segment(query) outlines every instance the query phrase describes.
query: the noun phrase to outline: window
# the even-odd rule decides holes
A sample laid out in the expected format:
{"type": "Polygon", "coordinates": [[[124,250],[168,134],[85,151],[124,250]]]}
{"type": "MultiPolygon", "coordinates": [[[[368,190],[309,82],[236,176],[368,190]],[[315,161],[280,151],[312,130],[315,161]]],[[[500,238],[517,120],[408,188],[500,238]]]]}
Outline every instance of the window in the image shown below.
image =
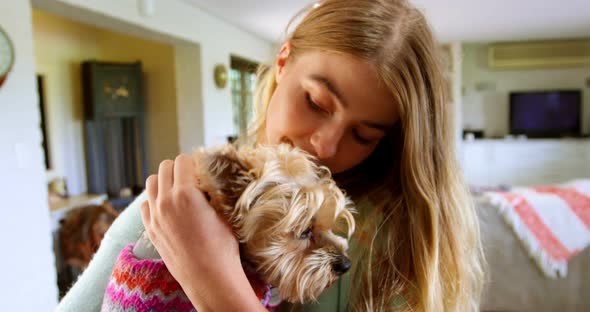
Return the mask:
{"type": "Polygon", "coordinates": [[[239,136],[247,134],[248,125],[252,122],[253,116],[253,96],[256,84],[256,69],[258,64],[237,57],[231,56],[231,62],[230,79],[232,95],[234,132],[239,136]]]}

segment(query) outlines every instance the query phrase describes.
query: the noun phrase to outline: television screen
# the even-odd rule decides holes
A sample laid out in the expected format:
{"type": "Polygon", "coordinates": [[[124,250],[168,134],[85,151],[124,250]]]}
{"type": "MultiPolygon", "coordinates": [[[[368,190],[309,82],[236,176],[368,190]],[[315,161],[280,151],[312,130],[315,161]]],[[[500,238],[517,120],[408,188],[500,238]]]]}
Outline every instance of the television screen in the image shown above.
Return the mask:
{"type": "Polygon", "coordinates": [[[581,103],[581,91],[577,90],[571,91],[520,92],[510,93],[510,134],[522,134],[532,137],[552,137],[575,136],[580,135],[581,103]]]}

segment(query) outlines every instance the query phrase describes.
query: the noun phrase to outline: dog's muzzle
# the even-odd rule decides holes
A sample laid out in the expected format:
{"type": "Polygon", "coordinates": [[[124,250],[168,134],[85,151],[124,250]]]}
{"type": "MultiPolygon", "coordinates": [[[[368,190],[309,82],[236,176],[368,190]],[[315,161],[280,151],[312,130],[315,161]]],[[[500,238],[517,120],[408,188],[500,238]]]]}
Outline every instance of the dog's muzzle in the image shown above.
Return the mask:
{"type": "Polygon", "coordinates": [[[332,269],[338,276],[342,275],[348,271],[351,267],[352,263],[351,262],[347,257],[343,256],[342,257],[338,257],[340,258],[332,264],[332,269]]]}

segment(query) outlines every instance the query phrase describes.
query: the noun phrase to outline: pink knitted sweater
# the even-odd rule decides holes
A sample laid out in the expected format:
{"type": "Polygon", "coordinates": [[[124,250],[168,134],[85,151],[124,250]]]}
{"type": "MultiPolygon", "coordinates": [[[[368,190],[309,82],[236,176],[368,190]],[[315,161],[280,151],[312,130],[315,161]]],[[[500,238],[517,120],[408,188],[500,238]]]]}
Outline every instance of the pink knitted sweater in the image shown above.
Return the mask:
{"type": "MultiPolygon", "coordinates": [[[[183,312],[196,311],[178,283],[167,269],[162,260],[139,260],[132,253],[134,244],[129,244],[121,252],[115,264],[104,295],[101,311],[105,312],[109,311],[116,312],[122,311],[129,312],[148,312],[170,311],[183,312]]],[[[263,283],[255,272],[246,265],[244,265],[245,272],[256,294],[263,305],[271,310],[280,304],[280,300],[271,286],[263,283]]]]}

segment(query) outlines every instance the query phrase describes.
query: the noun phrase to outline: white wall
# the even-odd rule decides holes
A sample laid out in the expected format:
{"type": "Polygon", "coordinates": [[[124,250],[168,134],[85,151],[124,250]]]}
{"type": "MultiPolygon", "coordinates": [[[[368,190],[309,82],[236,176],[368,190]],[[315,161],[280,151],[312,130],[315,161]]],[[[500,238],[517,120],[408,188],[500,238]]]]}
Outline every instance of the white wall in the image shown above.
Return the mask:
{"type": "Polygon", "coordinates": [[[590,133],[590,87],[585,84],[590,77],[590,66],[580,67],[544,69],[510,70],[490,70],[487,65],[487,44],[464,44],[463,49],[463,111],[462,115],[464,128],[484,129],[486,136],[505,136],[509,131],[509,91],[516,91],[558,89],[579,89],[583,91],[583,104],[582,111],[583,115],[582,128],[583,133],[590,133]]]}
{"type": "Polygon", "coordinates": [[[2,249],[0,260],[0,275],[3,281],[0,285],[0,311],[51,311],[57,302],[57,288],[50,232],[50,223],[45,182],[44,166],[41,146],[40,115],[37,101],[32,36],[31,9],[28,1],[17,1],[1,0],[0,5],[1,18],[0,25],[12,39],[16,50],[16,63],[6,82],[0,90],[0,170],[2,178],[0,182],[0,198],[2,198],[2,216],[0,220],[0,245],[2,249]]]}
{"type": "MultiPolygon", "coordinates": [[[[87,193],[84,132],[84,114],[81,77],[81,63],[88,60],[97,60],[109,62],[141,62],[144,75],[146,119],[146,156],[149,172],[156,172],[161,159],[172,158],[179,153],[175,77],[175,51],[174,46],[118,33],[80,23],[39,10],[33,9],[33,32],[37,71],[44,76],[46,117],[50,156],[53,168],[47,178],[65,177],[70,195],[77,195],[87,193]]],[[[200,127],[197,132],[203,132],[200,127]]]]}
{"type": "Polygon", "coordinates": [[[104,0],[98,1],[76,0],[33,0],[36,5],[46,10],[59,13],[73,19],[83,20],[84,22],[140,36],[151,36],[157,39],[198,44],[200,48],[201,92],[204,131],[203,136],[205,146],[224,142],[227,135],[233,134],[231,92],[228,87],[222,90],[215,87],[213,73],[216,64],[221,63],[229,67],[231,55],[237,55],[261,63],[268,63],[272,56],[272,44],[201,10],[181,0],[156,0],[155,14],[151,16],[143,16],[138,9],[136,0],[104,0]]]}
{"type": "Polygon", "coordinates": [[[462,83],[462,57],[463,59],[462,44],[459,42],[453,42],[449,44],[449,48],[451,65],[450,71],[451,91],[451,97],[455,114],[453,119],[455,131],[454,129],[456,144],[456,150],[461,151],[462,126],[463,122],[462,115],[462,106],[463,106],[461,93],[462,83]]]}
{"type": "Polygon", "coordinates": [[[177,104],[178,137],[180,152],[191,153],[195,147],[204,145],[204,139],[203,130],[204,126],[202,101],[200,97],[202,93],[201,89],[202,81],[200,74],[200,62],[193,61],[200,58],[200,50],[199,46],[192,44],[178,44],[175,48],[177,104]]]}

